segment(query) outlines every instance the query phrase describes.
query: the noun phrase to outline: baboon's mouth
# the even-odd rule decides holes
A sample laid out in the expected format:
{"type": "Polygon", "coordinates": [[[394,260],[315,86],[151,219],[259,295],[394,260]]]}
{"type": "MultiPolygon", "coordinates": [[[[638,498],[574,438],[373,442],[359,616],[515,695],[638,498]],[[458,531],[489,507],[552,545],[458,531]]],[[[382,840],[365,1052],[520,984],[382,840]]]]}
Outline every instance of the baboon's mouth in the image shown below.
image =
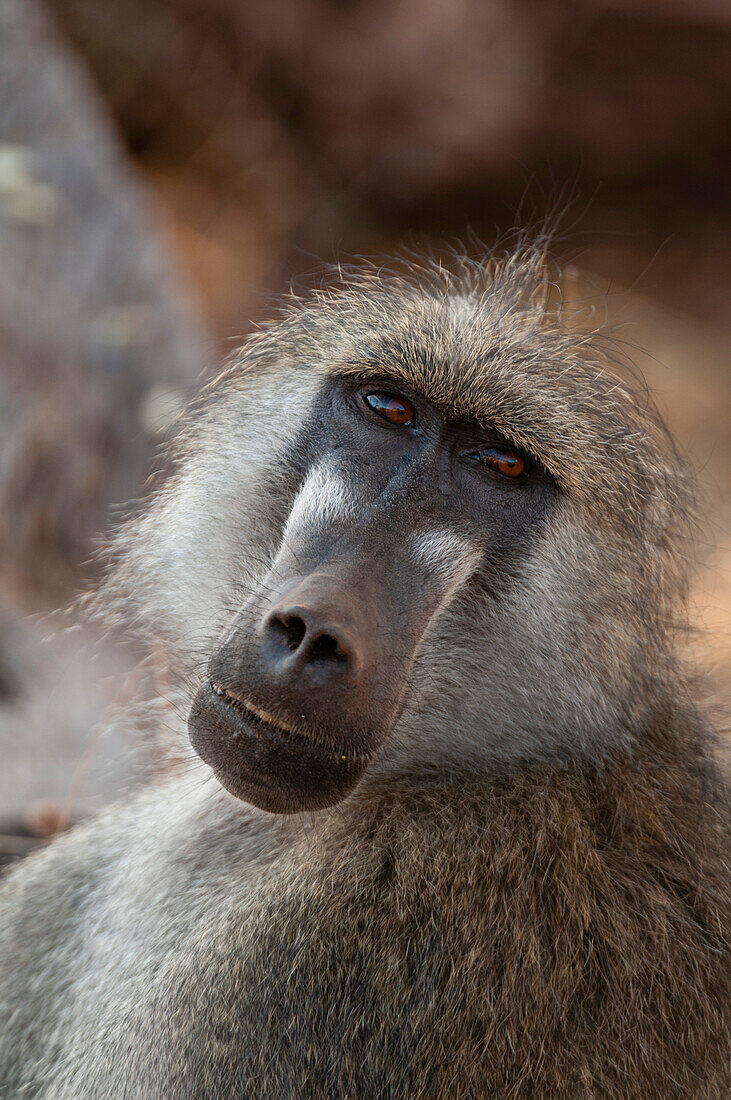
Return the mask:
{"type": "Polygon", "coordinates": [[[209,687],[224,703],[243,715],[252,728],[254,736],[257,740],[262,733],[271,737],[284,737],[290,740],[299,741],[310,750],[323,753],[327,758],[342,762],[367,762],[369,756],[330,748],[320,742],[314,734],[304,728],[277,717],[248,700],[239,698],[213,681],[209,681],[209,687]]]}
{"type": "Polygon", "coordinates": [[[234,694],[218,683],[208,680],[201,688],[193,701],[188,722],[191,743],[202,760],[210,765],[222,786],[237,797],[270,812],[291,813],[327,808],[343,800],[354,788],[367,766],[369,757],[334,747],[308,728],[302,727],[234,694]]]}

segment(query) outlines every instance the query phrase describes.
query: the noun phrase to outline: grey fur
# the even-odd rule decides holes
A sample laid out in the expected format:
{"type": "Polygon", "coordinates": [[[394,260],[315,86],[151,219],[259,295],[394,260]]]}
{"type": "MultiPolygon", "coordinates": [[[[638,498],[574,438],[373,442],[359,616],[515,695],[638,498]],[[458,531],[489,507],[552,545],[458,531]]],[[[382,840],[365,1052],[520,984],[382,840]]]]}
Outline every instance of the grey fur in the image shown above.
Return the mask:
{"type": "Polygon", "coordinates": [[[723,805],[692,683],[678,656],[692,494],[663,427],[612,369],[601,336],[579,334],[548,306],[550,278],[539,250],[528,247],[499,262],[459,263],[456,276],[425,265],[406,276],[367,270],[308,300],[289,303],[278,320],[251,340],[207,393],[179,438],[177,473],[118,535],[96,609],[131,622],[141,638],[168,653],[182,708],[200,681],[205,662],[237,609],[270,568],[300,483],[287,459],[296,430],[327,373],[347,373],[366,359],[402,379],[444,411],[491,423],[541,461],[561,488],[559,505],[507,591],[490,600],[475,573],[462,574],[418,653],[400,721],[354,794],[333,810],[281,819],[246,806],[225,794],[198,763],[64,838],[11,874],[0,893],[0,1095],[44,1098],[331,1097],[721,1097],[727,1085],[727,957],[722,922],[728,911],[723,805]]]}

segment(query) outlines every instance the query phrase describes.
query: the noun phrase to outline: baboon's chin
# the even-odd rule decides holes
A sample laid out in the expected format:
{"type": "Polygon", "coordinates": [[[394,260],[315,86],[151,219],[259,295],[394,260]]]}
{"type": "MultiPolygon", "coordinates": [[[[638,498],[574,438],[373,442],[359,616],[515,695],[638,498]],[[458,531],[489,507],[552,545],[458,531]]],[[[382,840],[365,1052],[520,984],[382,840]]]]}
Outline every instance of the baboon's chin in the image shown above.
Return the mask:
{"type": "Polygon", "coordinates": [[[283,734],[228,704],[209,683],[199,690],[192,704],[188,724],[191,744],[202,760],[210,766],[221,785],[233,795],[268,812],[284,814],[324,809],[343,800],[354,788],[367,766],[367,759],[339,753],[296,736],[283,734]]]}

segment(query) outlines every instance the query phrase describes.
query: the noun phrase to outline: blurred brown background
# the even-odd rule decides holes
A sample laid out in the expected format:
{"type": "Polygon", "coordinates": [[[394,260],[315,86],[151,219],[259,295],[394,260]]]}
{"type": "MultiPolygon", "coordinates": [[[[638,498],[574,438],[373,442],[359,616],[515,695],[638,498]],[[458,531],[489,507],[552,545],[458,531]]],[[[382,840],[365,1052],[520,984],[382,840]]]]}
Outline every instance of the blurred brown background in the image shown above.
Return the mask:
{"type": "Polygon", "coordinates": [[[722,0],[217,0],[0,0],[0,833],[51,830],[105,802],[155,764],[156,751],[122,712],[127,700],[155,694],[154,673],[135,670],[137,656],[69,617],[52,616],[94,572],[86,562],[111,505],[138,496],[155,447],[192,388],[265,312],[270,294],[304,282],[320,262],[407,246],[437,250],[456,238],[493,241],[499,232],[568,206],[555,247],[568,266],[567,291],[591,303],[601,321],[608,317],[640,367],[699,477],[704,520],[694,601],[701,654],[721,698],[731,682],[731,450],[727,351],[731,329],[731,144],[731,4],[722,0]]]}

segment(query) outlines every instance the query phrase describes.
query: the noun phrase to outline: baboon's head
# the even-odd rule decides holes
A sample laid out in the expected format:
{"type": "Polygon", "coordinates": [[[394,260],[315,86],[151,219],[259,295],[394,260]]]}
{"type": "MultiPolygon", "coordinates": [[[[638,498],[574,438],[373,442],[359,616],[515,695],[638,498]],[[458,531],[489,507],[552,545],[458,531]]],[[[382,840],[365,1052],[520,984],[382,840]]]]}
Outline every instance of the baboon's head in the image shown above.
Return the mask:
{"type": "Polygon", "coordinates": [[[663,664],[670,660],[669,628],[680,579],[673,566],[685,505],[663,431],[608,369],[595,339],[568,329],[546,304],[544,266],[529,250],[498,263],[462,265],[456,276],[426,268],[407,277],[370,273],[286,310],[281,319],[251,341],[214,387],[183,436],[179,471],[142,518],[123,533],[108,591],[132,604],[146,630],[162,642],[194,693],[188,722],[191,743],[228,791],[274,813],[318,809],[341,801],[365,777],[390,769],[461,766],[525,755],[598,751],[660,702],[663,664]]]}

